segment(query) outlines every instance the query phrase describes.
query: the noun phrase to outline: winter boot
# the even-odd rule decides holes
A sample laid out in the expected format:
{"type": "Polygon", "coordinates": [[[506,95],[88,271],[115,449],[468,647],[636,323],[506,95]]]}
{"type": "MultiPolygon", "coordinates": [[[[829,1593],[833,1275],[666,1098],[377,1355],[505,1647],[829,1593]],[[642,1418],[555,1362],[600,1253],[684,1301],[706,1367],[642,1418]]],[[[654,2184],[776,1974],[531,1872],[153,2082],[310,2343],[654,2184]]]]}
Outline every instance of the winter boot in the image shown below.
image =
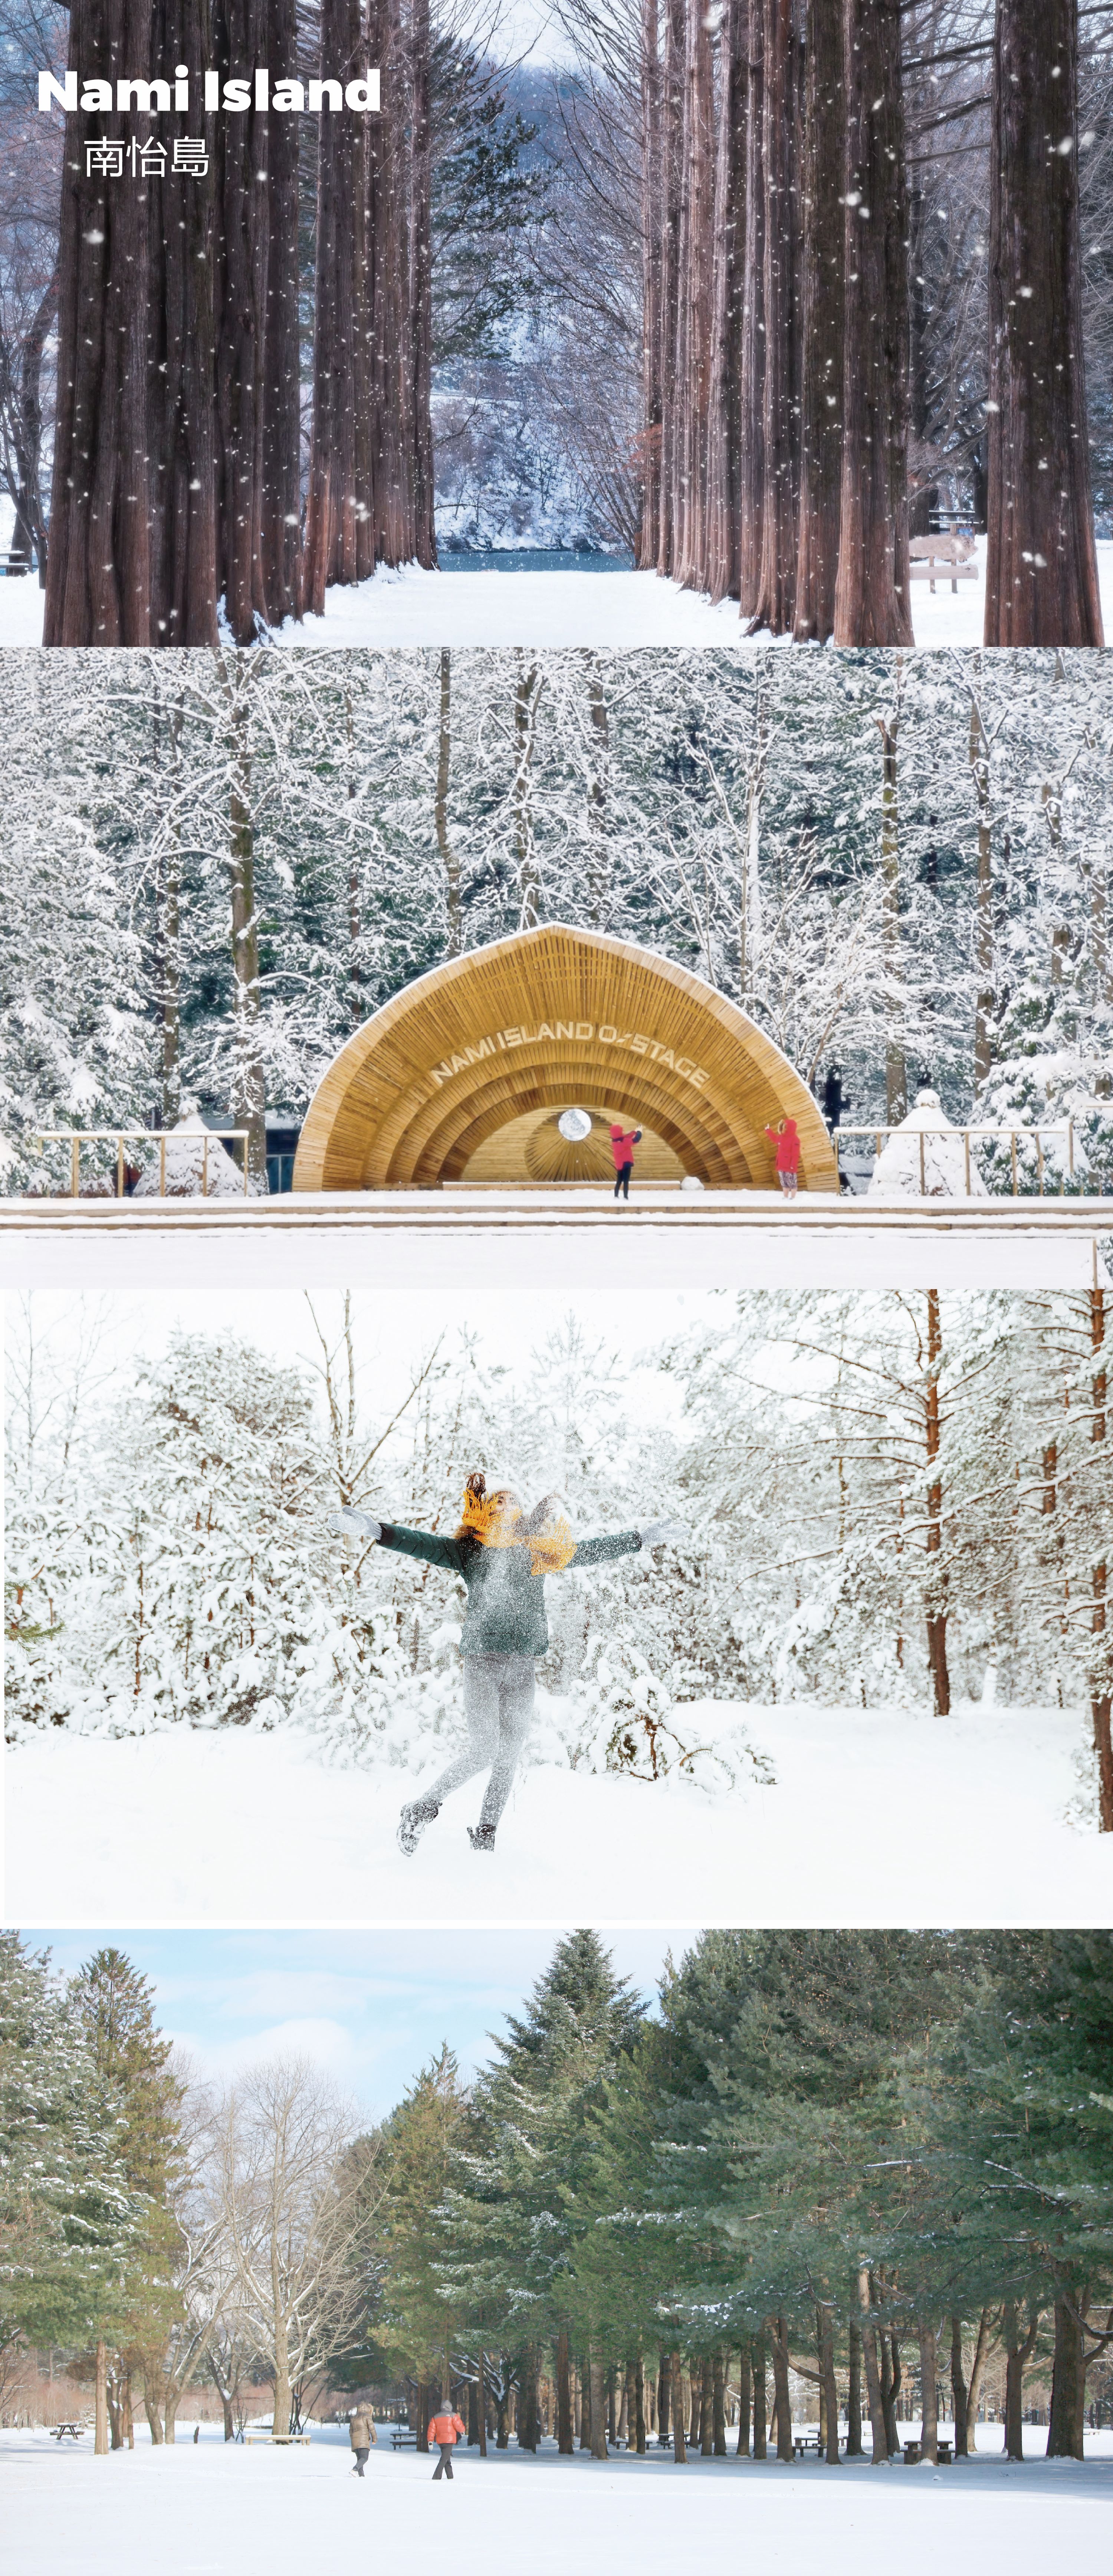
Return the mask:
{"type": "Polygon", "coordinates": [[[405,1805],[402,1810],[397,1830],[397,1839],[400,1850],[407,1856],[412,1856],[425,1826],[433,1820],[439,1811],[435,1803],[427,1799],[405,1805]]]}
{"type": "Polygon", "coordinates": [[[495,1826],[481,1822],[477,1827],[467,1827],[469,1839],[473,1848],[478,1851],[493,1851],[495,1847],[495,1826]]]}

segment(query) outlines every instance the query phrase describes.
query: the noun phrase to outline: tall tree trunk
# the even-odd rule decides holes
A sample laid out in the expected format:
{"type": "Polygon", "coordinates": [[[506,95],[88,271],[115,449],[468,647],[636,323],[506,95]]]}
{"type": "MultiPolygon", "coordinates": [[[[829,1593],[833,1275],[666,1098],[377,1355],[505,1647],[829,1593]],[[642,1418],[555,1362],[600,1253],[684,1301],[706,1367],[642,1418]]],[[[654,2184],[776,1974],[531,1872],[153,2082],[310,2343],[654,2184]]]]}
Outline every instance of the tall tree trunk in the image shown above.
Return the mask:
{"type": "Polygon", "coordinates": [[[574,2449],[570,2354],[568,2330],[564,2326],[558,2332],[556,2362],[557,2388],[557,2429],[558,2451],[561,2455],[571,2455],[574,2449]]]}
{"type": "MultiPolygon", "coordinates": [[[[929,1560],[939,1556],[942,1545],[942,1476],[932,1473],[941,1445],[939,1385],[943,1351],[940,1297],[937,1290],[927,1291],[928,1353],[928,1377],[925,1401],[925,1451],[928,1469],[926,1550],[929,1560]]],[[[951,1700],[947,1650],[946,1572],[933,1574],[929,1565],[929,1590],[926,1617],[928,1656],[936,1714],[949,1716],[951,1700]]]]}
{"type": "Polygon", "coordinates": [[[1005,2457],[1019,2462],[1023,2457],[1023,2370],[1034,2351],[1038,2328],[1038,2312],[1032,2316],[1027,2333],[1021,2336],[1015,2302],[1007,2301],[1004,2307],[1004,2330],[1006,2350],[1005,2431],[1005,2457]]]}
{"type": "Polygon", "coordinates": [[[48,552],[48,533],[41,484],[43,426],[41,381],[44,350],[58,311],[59,271],[57,263],[37,306],[22,346],[18,406],[13,426],[17,483],[14,501],[14,520],[9,558],[9,577],[30,573],[33,559],[37,560],[39,587],[45,590],[48,552]]]}
{"type": "Polygon", "coordinates": [[[378,374],[378,454],[374,470],[378,557],[395,567],[412,559],[415,551],[414,492],[415,427],[412,330],[409,326],[411,261],[406,137],[411,113],[406,53],[399,0],[371,0],[370,55],[381,63],[383,115],[370,121],[371,227],[374,344],[378,374]]]}
{"type": "Polygon", "coordinates": [[[757,605],[761,577],[765,485],[764,426],[766,343],[764,300],[766,205],[763,159],[764,99],[764,0],[748,0],[747,108],[745,162],[745,207],[740,384],[740,448],[738,470],[739,585],[740,617],[750,619],[757,605]]]}
{"type": "Polygon", "coordinates": [[[633,2388],[634,2392],[634,2415],[633,2438],[637,2456],[645,2456],[647,2445],[644,2364],[642,2353],[639,2347],[634,2364],[633,2388]]]}
{"type": "Polygon", "coordinates": [[[990,351],[987,566],[984,641],[993,646],[1102,646],[1103,634],[1094,538],[1082,326],[1082,277],[1077,160],[1077,0],[1049,0],[1034,13],[1024,0],[997,0],[991,97],[989,304],[990,351]]]}
{"type": "Polygon", "coordinates": [[[442,647],[439,662],[439,708],[438,753],[434,802],[434,817],[437,846],[442,868],[447,926],[446,954],[451,958],[462,952],[463,936],[460,864],[458,854],[452,845],[448,822],[448,798],[451,762],[451,651],[442,647]]]}
{"type": "Polygon", "coordinates": [[[938,2466],[937,2345],[936,2329],[922,2322],[918,2325],[921,2395],[921,2426],[920,2447],[922,2460],[938,2466]]]}
{"type": "MultiPolygon", "coordinates": [[[[66,116],[60,221],[57,391],[50,537],[43,638],[47,646],[146,646],[151,638],[147,306],[149,195],[156,183],[133,175],[126,159],[134,138],[134,119],[126,114],[77,113],[66,116]],[[88,174],[87,147],[103,142],[119,146],[121,175],[88,174]]],[[[147,77],[153,30],[148,0],[72,0],[68,60],[82,80],[147,77]]]]}
{"type": "MultiPolygon", "coordinates": [[[[313,357],[313,413],[302,586],[303,604],[309,613],[323,616],[328,585],[357,583],[373,571],[375,521],[371,435],[371,326],[367,240],[367,136],[362,117],[324,110],[318,120],[315,322],[313,357]]],[[[348,79],[367,75],[362,0],[323,0],[320,27],[320,76],[348,79]]]]}
{"type": "Polygon", "coordinates": [[[163,2426],[155,2397],[149,2393],[145,2385],[143,2395],[143,2404],[148,2423],[152,2447],[162,2446],[164,2439],[163,2426]]]}
{"type": "Polygon", "coordinates": [[[712,2429],[712,2449],[715,2456],[727,2456],[725,2404],[725,2355],[719,2347],[714,2354],[712,2364],[712,2396],[711,2407],[712,2429]]]}
{"type": "Polygon", "coordinates": [[[750,632],[767,627],[776,636],[792,631],[797,553],[798,420],[794,405],[795,268],[794,255],[794,57],[792,0],[763,0],[762,160],[764,193],[764,295],[765,357],[763,399],[763,465],[762,552],[750,632]]]}
{"type": "Polygon", "coordinates": [[[699,2439],[701,2454],[707,2457],[713,2456],[715,2431],[714,2418],[714,2360],[712,2354],[705,2354],[701,2361],[699,2416],[699,2439]]]}
{"type": "Polygon", "coordinates": [[[412,283],[414,478],[414,551],[418,564],[429,570],[436,566],[434,455],[431,409],[432,348],[432,154],[430,98],[431,44],[429,0],[412,0],[410,41],[412,93],[411,153],[412,225],[411,229],[412,283]]]}
{"type": "MultiPolygon", "coordinates": [[[[178,828],[175,822],[168,844],[158,861],[156,891],[159,1006],[161,1022],[161,1122],[164,1129],[175,1126],[181,1114],[181,1067],[180,1044],[181,1008],[181,856],[178,828]]],[[[180,764],[180,748],[184,714],[180,698],[165,720],[170,750],[169,766],[176,774],[180,764]]]]}
{"type": "Polygon", "coordinates": [[[908,403],[907,199],[899,0],[844,0],[844,55],[848,109],[846,170],[843,444],[839,551],[833,639],[842,646],[896,646],[912,644],[906,482],[908,403]]]}
{"type": "Polygon", "coordinates": [[[752,2340],[751,2348],[753,2377],[753,2399],[754,2433],[753,2455],[755,2459],[765,2460],[767,2456],[767,2350],[765,2337],[763,2333],[752,2340]]]}
{"type": "Polygon", "coordinates": [[[817,2354],[824,2405],[825,2457],[828,2465],[840,2465],[838,2395],[835,2364],[833,2314],[829,2303],[821,2302],[817,2310],[817,2354]]]}
{"type": "MultiPolygon", "coordinates": [[[[485,2459],[488,2454],[486,2357],[485,2350],[481,2348],[478,2357],[477,2386],[477,2433],[480,2456],[485,2459]]],[[[567,2342],[564,2354],[567,2362],[567,2342]]]]}
{"type": "Polygon", "coordinates": [[[674,511],[677,443],[682,434],[680,369],[679,365],[681,214],[683,188],[685,23],[685,0],[666,0],[661,81],[661,290],[660,338],[661,350],[662,428],[660,459],[660,499],[657,571],[668,576],[675,570],[677,541],[674,511]]]}
{"type": "MultiPolygon", "coordinates": [[[[261,526],[265,357],[271,207],[267,174],[271,115],[252,104],[246,114],[216,117],[217,220],[216,308],[215,313],[218,525],[218,572],[229,629],[237,645],[251,642],[256,634],[256,611],[265,615],[261,565],[261,526]]],[[[213,57],[221,78],[269,61],[267,0],[213,0],[213,57]]]]}
{"type": "Polygon", "coordinates": [[[719,31],[719,77],[713,233],[712,304],[707,473],[707,583],[713,603],[739,592],[738,476],[741,436],[742,321],[745,290],[746,149],[749,0],[725,0],[719,31]]]}
{"type": "Polygon", "coordinates": [[[977,2447],[977,2421],[983,2379],[990,2346],[991,2312],[987,2307],[981,2313],[972,2361],[966,2408],[967,2438],[968,2451],[973,2456],[977,2447]]]}
{"type": "Polygon", "coordinates": [[[861,2393],[862,2373],[862,2347],[861,2328],[853,2317],[849,2322],[848,2339],[848,2426],[846,2458],[863,2457],[861,2393]]]}
{"type": "Polygon", "coordinates": [[[901,2377],[899,2349],[895,2335],[882,2333],[880,2338],[881,2354],[881,2371],[880,2378],[882,2407],[889,2455],[894,2456],[900,2447],[897,2429],[896,2405],[901,2377]]]}
{"type": "Polygon", "coordinates": [[[677,533],[676,579],[685,586],[703,588],[707,580],[707,472],[712,322],[713,150],[713,71],[710,20],[701,0],[690,0],[686,11],[683,124],[683,170],[681,207],[678,354],[680,429],[674,456],[674,517],[677,533]]]}
{"type": "Polygon", "coordinates": [[[956,2459],[968,2456],[968,2393],[963,2370],[962,2322],[959,2316],[951,2315],[951,2345],[950,2370],[955,2433],[954,2448],[956,2459]]]}
{"type": "Polygon", "coordinates": [[[794,631],[797,640],[825,642],[833,635],[841,501],[845,220],[843,207],[845,148],[843,46],[843,0],[807,0],[805,30],[806,65],[802,184],[802,230],[800,478],[794,631]]]}
{"type": "MultiPolygon", "coordinates": [[[[218,175],[222,147],[217,116],[177,110],[160,130],[170,152],[202,123],[209,166],[203,176],[174,176],[151,184],[148,247],[149,366],[148,399],[152,641],[160,645],[213,648],[218,643],[218,476],[214,365],[215,317],[214,285],[222,247],[218,235],[218,175]]],[[[152,51],[159,65],[186,64],[192,99],[200,98],[202,74],[214,58],[211,0],[155,0],[152,51]]]]}
{"type": "Polygon", "coordinates": [[[888,2436],[883,2407],[875,2330],[870,2313],[871,2303],[868,2269],[862,2268],[858,2275],[858,2303],[861,2314],[860,2335],[872,2439],[873,2466],[888,2465],[889,2454],[888,2436]]]}
{"type": "Polygon", "coordinates": [[[791,2464],[794,2456],[789,2375],[787,2325],[783,2317],[773,2321],[770,2336],[770,2347],[774,2380],[777,2450],[778,2461],[791,2464]]]}
{"type": "MultiPolygon", "coordinates": [[[[167,2384],[164,2402],[164,2431],[166,2444],[172,2446],[176,2440],[176,2417],[182,2394],[181,2388],[171,2382],[167,2384]]],[[[289,2402],[289,2392],[287,2383],[287,2407],[289,2402]]]]}
{"type": "Polygon", "coordinates": [[[94,2456],[107,2456],[109,2449],[108,2394],[108,2360],[106,2343],[103,2338],[97,2340],[95,2356],[94,2427],[94,2456]]]}
{"type": "Polygon", "coordinates": [[[662,402],[663,398],[662,293],[663,214],[662,209],[662,111],[660,45],[657,0],[642,0],[641,63],[642,386],[641,390],[642,416],[640,446],[641,507],[635,558],[639,569],[656,569],[660,542],[662,402]]]}
{"type": "Polygon", "coordinates": [[[532,795],[532,767],[536,725],[536,712],[544,681],[536,663],[523,657],[514,700],[514,744],[515,770],[510,792],[514,824],[514,848],[520,931],[537,926],[540,886],[534,838],[532,795]]]}
{"type": "Polygon", "coordinates": [[[743,2344],[740,2353],[739,2415],[736,2450],[738,2456],[748,2458],[750,2454],[752,2397],[752,2366],[749,2344],[743,2344]]]}
{"type": "MultiPolygon", "coordinates": [[[[259,548],[263,612],[271,625],[300,616],[301,462],[299,263],[299,118],[271,111],[267,185],[270,200],[263,383],[263,418],[259,548]]],[[[297,0],[270,0],[267,42],[273,77],[295,77],[298,65],[297,0]]],[[[323,127],[331,113],[325,110],[320,120],[323,127]]],[[[362,115],[347,120],[362,125],[362,115]]]]}
{"type": "Polygon", "coordinates": [[[685,2464],[687,2459],[681,2361],[680,2353],[674,2349],[670,2355],[669,2390],[673,2432],[673,2456],[676,2463],[685,2464]]]}
{"type": "Polygon", "coordinates": [[[589,2364],[589,2374],[591,2409],[591,2457],[607,2461],[607,2424],[603,2364],[592,2352],[589,2364]]]}
{"type": "Polygon", "coordinates": [[[1072,2296],[1057,2298],[1054,2310],[1054,2353],[1046,2456],[1084,2459],[1084,2422],[1086,2369],[1085,2330],[1081,2321],[1086,2303],[1082,2290],[1075,2290],[1072,2296]]]}
{"type": "Polygon", "coordinates": [[[671,2387],[671,2374],[670,2357],[663,2346],[659,2353],[657,2394],[658,2432],[662,2445],[667,2441],[669,2431],[671,2387]]]}

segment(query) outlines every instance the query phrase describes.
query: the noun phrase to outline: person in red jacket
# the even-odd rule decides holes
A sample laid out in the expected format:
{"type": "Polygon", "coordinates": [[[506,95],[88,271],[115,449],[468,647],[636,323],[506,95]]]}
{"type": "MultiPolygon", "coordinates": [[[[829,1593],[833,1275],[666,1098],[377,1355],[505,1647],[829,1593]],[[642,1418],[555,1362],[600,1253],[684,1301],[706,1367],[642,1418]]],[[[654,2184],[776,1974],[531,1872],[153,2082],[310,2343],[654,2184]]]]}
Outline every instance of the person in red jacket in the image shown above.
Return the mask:
{"type": "Polygon", "coordinates": [[[614,1195],[616,1203],[621,1193],[624,1200],[628,1203],[630,1179],[633,1171],[634,1149],[641,1140],[642,1133],[641,1129],[627,1130],[617,1123],[611,1126],[610,1138],[616,1175],[614,1195]]]}
{"type": "Polygon", "coordinates": [[[781,1120],[776,1128],[767,1127],[765,1133],[775,1148],[775,1163],[783,1194],[793,1200],[797,1191],[797,1178],[801,1155],[800,1141],[795,1121],[786,1117],[781,1120]]]}
{"type": "Polygon", "coordinates": [[[450,2481],[453,2477],[452,2452],[457,2440],[464,2436],[465,2427],[460,2415],[443,2406],[441,2411],[431,2418],[428,2426],[427,2439],[430,2445],[436,2442],[440,2454],[433,2476],[434,2482],[445,2474],[450,2481]]]}

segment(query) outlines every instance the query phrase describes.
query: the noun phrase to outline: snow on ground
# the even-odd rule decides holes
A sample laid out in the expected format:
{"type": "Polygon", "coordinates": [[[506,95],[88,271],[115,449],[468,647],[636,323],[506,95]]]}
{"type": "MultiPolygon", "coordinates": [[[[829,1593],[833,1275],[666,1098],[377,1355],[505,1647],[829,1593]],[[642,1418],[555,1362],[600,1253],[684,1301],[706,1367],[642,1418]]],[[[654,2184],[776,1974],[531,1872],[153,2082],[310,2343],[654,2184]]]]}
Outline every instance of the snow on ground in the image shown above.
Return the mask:
{"type": "MultiPolygon", "coordinates": [[[[63,2446],[42,2433],[0,2433],[8,2568],[58,2576],[256,2576],[366,2575],[368,2568],[405,2568],[408,2576],[486,2576],[528,2566],[531,2576],[566,2576],[570,2567],[618,2576],[675,2576],[679,2568],[757,2566],[778,2576],[817,2566],[843,2576],[865,2564],[898,2565],[905,2576],[1042,2576],[1050,2563],[1100,2567],[1113,2488],[1110,2436],[1098,2436],[1085,2464],[1031,2458],[1019,2465],[985,2457],[936,2470],[897,2463],[876,2474],[868,2461],[827,2465],[692,2459],[681,2469],[666,2454],[558,2459],[550,2443],[538,2454],[458,2451],[453,2482],[433,2484],[429,2458],[376,2446],[362,2482],[353,2475],[345,2430],[319,2428],[306,2448],[225,2445],[217,2428],[204,2426],[197,2445],[180,2419],[176,2445],[155,2449],[137,2428],[136,2449],[96,2460],[86,2439],[63,2446]]],[[[1026,2440],[1035,2454],[1046,2436],[1026,2426],[1026,2440]]]]}
{"type": "MultiPolygon", "coordinates": [[[[742,649],[748,640],[735,603],[724,602],[714,609],[705,595],[684,591],[648,572],[521,571],[425,572],[415,565],[398,572],[381,571],[361,585],[330,590],[324,618],[287,622],[275,639],[283,645],[329,647],[591,647],[596,648],[709,646],[742,649]]],[[[913,623],[918,647],[979,646],[983,639],[986,539],[977,540],[978,581],[960,583],[956,595],[945,582],[931,595],[926,581],[913,583],[913,623]]],[[[0,646],[41,643],[43,595],[33,579],[0,580],[0,646]]],[[[1102,540],[1097,547],[1106,634],[1113,640],[1113,540],[1102,540]]]]}
{"type": "Polygon", "coordinates": [[[614,1210],[608,1191],[603,1222],[593,1221],[587,1193],[572,1208],[539,1192],[498,1212],[487,1194],[467,1212],[446,1191],[442,1210],[425,1193],[410,1223],[405,1196],[328,1193],[246,1207],[237,1197],[211,1213],[186,1202],[163,1221],[149,1205],[133,1222],[107,1203],[67,1212],[64,1224],[31,1211],[24,1229],[14,1202],[0,1206],[0,1288],[144,1289],[210,1287],[217,1270],[225,1287],[426,1289],[479,1292],[492,1285],[521,1294],[551,1286],[560,1269],[579,1289],[672,1290],[882,1289],[1083,1290],[1105,1281],[1113,1214],[1065,1231],[953,1227],[908,1205],[903,1222],[873,1226],[838,1202],[800,1199],[782,1216],[773,1195],[753,1192],[738,1224],[719,1221],[724,1192],[689,1213],[614,1210]]]}
{"type": "Polygon", "coordinates": [[[307,1732],[171,1731],[115,1741],[58,1730],[20,1743],[6,1758],[7,1851],[6,1921],[24,1923],[528,1922],[793,1924],[1106,1922],[1113,1918],[1113,1842],[1064,1822],[1087,1732],[1081,1712],[965,1706],[944,1721],[922,1713],[796,1705],[746,1708],[747,1733],[774,1763],[778,1784],[715,1799],[692,1786],[534,1765],[520,1773],[493,1855],[473,1852],[464,1827],[478,1815],[480,1780],[453,1794],[408,1861],[394,1841],[400,1803],[420,1785],[400,1770],[370,1772],[327,1764],[307,1732]]]}

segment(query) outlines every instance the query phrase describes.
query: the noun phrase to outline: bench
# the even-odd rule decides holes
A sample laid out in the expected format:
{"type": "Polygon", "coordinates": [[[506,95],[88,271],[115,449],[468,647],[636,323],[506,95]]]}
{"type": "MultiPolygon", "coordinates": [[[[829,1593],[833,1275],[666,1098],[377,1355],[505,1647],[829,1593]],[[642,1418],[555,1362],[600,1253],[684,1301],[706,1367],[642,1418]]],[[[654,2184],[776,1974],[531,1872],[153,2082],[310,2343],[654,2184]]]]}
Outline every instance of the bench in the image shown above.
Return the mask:
{"type": "Polygon", "coordinates": [[[794,2449],[796,2457],[803,2457],[813,2452],[818,2459],[821,2446],[819,2433],[798,2436],[794,2437],[794,2449]]]}
{"type": "Polygon", "coordinates": [[[50,2429],[50,2438],[58,2439],[60,2444],[64,2438],[69,2437],[75,2440],[82,2438],[85,2427],[73,2421],[66,2421],[50,2429]]]}
{"type": "Polygon", "coordinates": [[[308,2432],[290,2433],[279,2436],[268,2431],[256,2429],[247,2431],[244,2437],[246,2444],[258,2442],[277,2447],[301,2445],[308,2445],[312,2438],[308,2432]]]}
{"type": "Polygon", "coordinates": [[[394,2424],[391,2429],[392,2448],[396,2450],[406,2447],[412,2447],[417,2448],[417,2430],[404,2425],[394,2424]]]}
{"type": "MultiPolygon", "coordinates": [[[[922,2449],[920,2440],[911,2439],[903,2443],[903,2453],[905,2464],[914,2465],[922,2463],[922,2449]]],[[[949,2440],[939,2439],[937,2443],[937,2456],[939,2464],[950,2464],[952,2456],[952,2446],[949,2440]]]]}
{"type": "Polygon", "coordinates": [[[949,579],[952,592],[956,592],[959,580],[978,580],[974,538],[956,534],[941,534],[936,536],[914,537],[910,540],[910,576],[912,580],[927,579],[931,593],[935,592],[937,574],[944,579],[949,579]]]}

